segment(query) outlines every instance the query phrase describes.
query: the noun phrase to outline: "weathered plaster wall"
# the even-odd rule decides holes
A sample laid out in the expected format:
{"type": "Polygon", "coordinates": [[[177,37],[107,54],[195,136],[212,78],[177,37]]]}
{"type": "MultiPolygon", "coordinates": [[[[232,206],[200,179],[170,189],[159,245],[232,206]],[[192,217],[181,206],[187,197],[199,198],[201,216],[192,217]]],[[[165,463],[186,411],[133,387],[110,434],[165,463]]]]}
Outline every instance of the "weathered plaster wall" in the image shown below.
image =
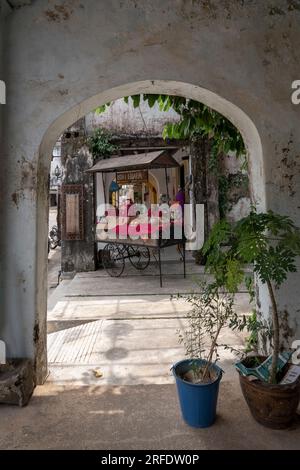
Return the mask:
{"type": "Polygon", "coordinates": [[[157,103],[151,108],[149,107],[148,103],[141,100],[139,107],[134,108],[132,100],[130,98],[128,104],[125,103],[123,99],[114,101],[102,114],[90,113],[86,116],[86,128],[88,133],[92,132],[94,128],[102,127],[114,133],[127,134],[146,134],[162,136],[161,135],[164,125],[168,122],[176,122],[180,117],[171,109],[167,112],[161,112],[157,103]]]}
{"type": "MultiPolygon", "coordinates": [[[[0,2],[0,80],[4,81],[4,77],[3,60],[3,54],[4,36],[3,32],[4,16],[3,6],[0,2]]],[[[2,133],[2,116],[4,103],[3,105],[0,100],[0,159],[2,155],[2,137],[1,139],[2,133]]]]}
{"type": "Polygon", "coordinates": [[[84,194],[83,205],[83,224],[84,240],[71,241],[62,239],[61,248],[61,263],[62,273],[74,273],[95,270],[94,221],[94,194],[93,176],[85,171],[93,166],[93,158],[86,144],[86,137],[84,119],[82,119],[69,129],[70,132],[64,133],[62,137],[62,150],[61,161],[63,169],[62,185],[75,184],[79,184],[83,185],[84,194]]]}
{"type": "Polygon", "coordinates": [[[3,128],[2,117],[4,110],[5,105],[2,101],[2,93],[6,94],[5,93],[5,74],[3,58],[4,54],[5,47],[4,42],[5,37],[4,30],[4,25],[6,16],[10,13],[10,8],[5,0],[1,0],[0,3],[0,70],[1,90],[0,113],[0,162],[3,157],[2,142],[2,136],[3,128]]]}
{"type": "MultiPolygon", "coordinates": [[[[4,80],[4,73],[2,59],[3,61],[3,50],[4,36],[3,31],[4,17],[3,6],[0,2],[0,80],[4,80]]],[[[0,103],[0,164],[2,164],[3,159],[2,136],[3,125],[2,123],[3,107],[6,105],[0,103]]],[[[4,287],[4,274],[2,266],[1,257],[2,257],[0,253],[0,289],[4,287]]],[[[0,330],[1,332],[1,326],[2,322],[0,317],[0,330]]],[[[2,192],[0,190],[0,200],[2,196],[2,192]]],[[[1,342],[2,337],[0,332],[0,340],[1,342]]],[[[0,312],[2,314],[1,309],[0,312]]],[[[0,300],[1,303],[1,297],[0,300]]]]}
{"type": "MultiPolygon", "coordinates": [[[[141,92],[160,92],[185,95],[203,101],[228,117],[240,128],[249,150],[252,190],[261,206],[289,214],[300,224],[299,107],[293,106],[290,99],[292,81],[299,78],[300,43],[299,14],[299,0],[164,0],[140,0],[83,1],[77,0],[38,0],[13,12],[6,23],[6,73],[8,88],[8,103],[5,108],[5,149],[1,180],[2,191],[0,220],[2,224],[0,249],[5,277],[2,289],[0,337],[6,339],[9,355],[38,357],[39,370],[45,373],[45,333],[47,250],[47,183],[51,149],[64,129],[98,105],[125,95],[141,92]]],[[[277,293],[282,311],[287,310],[294,337],[300,335],[298,284],[300,275],[293,275],[289,286],[277,293]]],[[[268,299],[260,289],[261,308],[268,309],[268,299]]]]}
{"type": "Polygon", "coordinates": [[[251,208],[251,200],[249,188],[249,181],[248,172],[244,165],[244,156],[237,157],[234,153],[230,153],[222,157],[220,165],[220,178],[218,186],[219,186],[219,196],[226,218],[230,221],[234,222],[248,215],[251,208]]]}

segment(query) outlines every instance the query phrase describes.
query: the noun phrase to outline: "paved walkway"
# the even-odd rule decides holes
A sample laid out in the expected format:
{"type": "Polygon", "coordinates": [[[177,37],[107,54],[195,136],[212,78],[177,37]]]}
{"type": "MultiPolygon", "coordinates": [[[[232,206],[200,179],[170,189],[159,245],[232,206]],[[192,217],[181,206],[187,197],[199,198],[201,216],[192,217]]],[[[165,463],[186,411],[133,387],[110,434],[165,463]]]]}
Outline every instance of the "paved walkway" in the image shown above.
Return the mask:
{"type": "MultiPolygon", "coordinates": [[[[188,306],[180,301],[170,300],[170,292],[186,291],[195,286],[194,279],[195,270],[202,277],[201,269],[190,263],[188,267],[189,277],[183,282],[175,263],[168,263],[164,288],[160,290],[154,270],[144,277],[130,271],[128,276],[118,280],[109,278],[102,271],[78,275],[71,281],[63,281],[50,297],[48,318],[50,375],[45,385],[37,388],[29,405],[25,408],[1,406],[0,435],[0,449],[159,449],[163,450],[184,449],[300,449],[300,427],[286,431],[273,431],[260,426],[252,419],[241,393],[237,375],[232,366],[234,358],[224,351],[221,355],[221,365],[226,370],[220,388],[217,422],[209,429],[194,429],[187,426],[181,419],[174,381],[170,371],[171,364],[183,357],[183,352],[177,341],[177,328],[182,326],[188,306]]],[[[241,293],[236,297],[236,305],[239,312],[249,312],[248,297],[241,293]]],[[[223,339],[234,345],[241,343],[241,337],[225,331],[223,339]]]]}
{"type": "MultiPolygon", "coordinates": [[[[198,279],[204,279],[203,268],[195,265],[193,261],[187,263],[187,279],[182,278],[182,265],[180,261],[165,260],[163,289],[159,287],[158,269],[154,263],[145,271],[140,273],[127,264],[124,276],[117,278],[110,278],[103,269],[92,273],[80,273],[71,281],[63,281],[49,299],[48,331],[49,381],[56,384],[89,385],[126,385],[149,384],[168,384],[173,382],[170,370],[171,365],[184,357],[184,352],[178,341],[178,330],[184,327],[184,317],[191,307],[182,300],[171,299],[171,294],[181,293],[199,290],[198,279]]],[[[235,373],[231,365],[236,359],[232,353],[224,350],[221,353],[221,364],[229,377],[235,373]]],[[[241,335],[226,331],[221,339],[235,348],[242,345],[241,335]]],[[[250,309],[247,294],[239,294],[236,299],[239,312],[248,313],[250,309]]]]}
{"type": "Polygon", "coordinates": [[[58,387],[48,383],[42,387],[38,387],[28,407],[22,408],[2,406],[0,425],[0,449],[107,449],[112,450],[159,449],[163,450],[186,449],[198,450],[217,449],[300,449],[300,428],[283,431],[270,430],[259,425],[251,417],[241,393],[237,379],[221,383],[219,398],[217,422],[209,429],[194,429],[187,426],[181,418],[174,384],[170,385],[146,385],[126,386],[58,387]]]}

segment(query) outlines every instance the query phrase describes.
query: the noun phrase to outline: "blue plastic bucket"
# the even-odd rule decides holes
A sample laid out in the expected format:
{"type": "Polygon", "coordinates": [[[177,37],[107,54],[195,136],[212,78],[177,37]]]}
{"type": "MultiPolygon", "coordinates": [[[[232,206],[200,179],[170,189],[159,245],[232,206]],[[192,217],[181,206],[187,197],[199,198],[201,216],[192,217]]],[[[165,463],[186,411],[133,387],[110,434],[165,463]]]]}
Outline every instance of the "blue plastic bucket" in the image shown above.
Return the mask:
{"type": "MultiPolygon", "coordinates": [[[[216,418],[216,411],[219,388],[219,384],[222,377],[222,369],[215,365],[213,367],[217,374],[217,378],[214,382],[202,384],[195,384],[184,381],[181,376],[190,370],[192,361],[190,359],[177,362],[172,368],[174,377],[175,377],[181,410],[184,421],[190,426],[200,428],[205,428],[211,426],[214,422],[216,418]]],[[[201,365],[205,365],[207,361],[198,359],[192,362],[201,365]]]]}

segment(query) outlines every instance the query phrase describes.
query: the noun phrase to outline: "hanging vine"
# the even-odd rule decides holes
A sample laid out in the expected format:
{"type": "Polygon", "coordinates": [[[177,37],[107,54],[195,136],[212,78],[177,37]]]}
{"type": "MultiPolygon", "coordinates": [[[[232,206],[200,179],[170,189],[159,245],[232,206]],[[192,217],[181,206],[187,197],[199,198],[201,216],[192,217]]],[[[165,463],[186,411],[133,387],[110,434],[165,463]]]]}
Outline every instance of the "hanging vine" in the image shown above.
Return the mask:
{"type": "MultiPolygon", "coordinates": [[[[225,117],[221,114],[205,105],[197,101],[178,96],[154,94],[139,94],[128,97],[124,97],[124,101],[128,104],[131,99],[134,108],[140,107],[141,100],[146,101],[150,108],[157,104],[161,112],[166,112],[172,109],[179,115],[179,121],[165,124],[163,131],[163,138],[173,140],[186,139],[192,142],[201,139],[205,139],[209,141],[210,154],[208,158],[208,170],[216,175],[218,180],[220,217],[224,217],[226,213],[230,208],[230,202],[228,196],[230,189],[240,183],[248,182],[248,176],[240,173],[240,178],[244,181],[238,181],[238,177],[229,179],[222,174],[220,162],[222,156],[231,153],[242,160],[242,169],[246,170],[247,166],[246,151],[243,139],[237,128],[225,117]]],[[[103,113],[112,103],[108,103],[96,109],[96,113],[103,113]]]]}

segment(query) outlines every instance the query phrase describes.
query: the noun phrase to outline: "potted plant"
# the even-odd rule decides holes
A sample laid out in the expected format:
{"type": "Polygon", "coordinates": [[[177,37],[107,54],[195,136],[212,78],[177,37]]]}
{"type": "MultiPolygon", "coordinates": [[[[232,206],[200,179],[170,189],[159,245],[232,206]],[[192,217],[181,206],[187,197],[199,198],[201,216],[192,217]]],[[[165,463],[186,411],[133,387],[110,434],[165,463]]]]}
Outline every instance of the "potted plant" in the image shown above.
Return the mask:
{"type": "Polygon", "coordinates": [[[242,391],[252,414],[257,421],[266,426],[278,429],[289,427],[294,420],[299,402],[300,390],[300,379],[288,384],[280,384],[287,367],[283,367],[290,353],[284,352],[280,334],[281,322],[280,313],[276,299],[276,291],[287,279],[288,274],[296,271],[295,259],[300,253],[300,236],[299,229],[295,226],[290,218],[271,212],[259,213],[253,208],[248,216],[232,225],[224,219],[215,225],[204,247],[204,252],[207,256],[206,270],[214,275],[217,285],[224,286],[231,292],[236,292],[241,282],[245,281],[251,291],[251,278],[245,273],[244,266],[251,264],[255,275],[259,281],[267,286],[270,299],[272,315],[270,348],[273,354],[268,358],[264,357],[247,358],[237,365],[240,375],[240,380],[242,391]],[[247,371],[252,374],[251,378],[247,375],[247,371]],[[257,375],[253,381],[253,374],[257,375]]]}
{"type": "Polygon", "coordinates": [[[179,341],[184,345],[187,358],[175,364],[172,368],[175,379],[183,418],[188,425],[202,428],[211,426],[215,420],[219,387],[223,371],[216,363],[218,359],[218,339],[222,329],[235,322],[236,316],[233,307],[233,295],[226,293],[220,293],[213,284],[200,284],[201,293],[194,293],[183,295],[178,295],[177,298],[182,298],[191,304],[191,309],[187,315],[187,326],[183,331],[179,331],[179,341]]]}

